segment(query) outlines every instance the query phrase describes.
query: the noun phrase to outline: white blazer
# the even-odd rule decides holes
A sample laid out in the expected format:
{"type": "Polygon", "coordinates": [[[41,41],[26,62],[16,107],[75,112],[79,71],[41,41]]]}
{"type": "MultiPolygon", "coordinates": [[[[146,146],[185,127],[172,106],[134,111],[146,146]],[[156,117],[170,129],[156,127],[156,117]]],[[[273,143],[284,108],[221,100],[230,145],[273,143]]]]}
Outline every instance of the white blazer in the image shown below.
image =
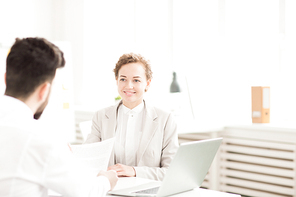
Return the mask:
{"type": "MultiPolygon", "coordinates": [[[[169,165],[178,148],[178,140],[177,127],[172,114],[151,106],[147,105],[144,100],[146,115],[144,122],[144,128],[140,144],[137,153],[137,165],[135,166],[136,176],[139,177],[157,180],[162,180],[169,165]]],[[[119,104],[99,110],[94,116],[92,122],[92,130],[84,143],[92,143],[105,140],[114,137],[116,129],[118,108],[122,104],[122,100],[119,104]]],[[[112,152],[109,164],[109,166],[114,165],[114,152],[112,152]]]]}

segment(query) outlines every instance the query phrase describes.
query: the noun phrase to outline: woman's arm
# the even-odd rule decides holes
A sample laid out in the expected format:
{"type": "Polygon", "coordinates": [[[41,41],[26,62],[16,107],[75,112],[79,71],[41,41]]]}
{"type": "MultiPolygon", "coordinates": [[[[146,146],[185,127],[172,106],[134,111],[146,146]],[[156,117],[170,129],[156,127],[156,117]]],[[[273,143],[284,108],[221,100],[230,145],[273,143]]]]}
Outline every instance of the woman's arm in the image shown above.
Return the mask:
{"type": "Polygon", "coordinates": [[[99,124],[100,126],[99,119],[100,121],[99,116],[99,112],[96,112],[96,113],[93,118],[92,121],[91,133],[87,136],[87,138],[84,143],[85,144],[97,142],[100,142],[101,140],[101,130],[99,124]]]}

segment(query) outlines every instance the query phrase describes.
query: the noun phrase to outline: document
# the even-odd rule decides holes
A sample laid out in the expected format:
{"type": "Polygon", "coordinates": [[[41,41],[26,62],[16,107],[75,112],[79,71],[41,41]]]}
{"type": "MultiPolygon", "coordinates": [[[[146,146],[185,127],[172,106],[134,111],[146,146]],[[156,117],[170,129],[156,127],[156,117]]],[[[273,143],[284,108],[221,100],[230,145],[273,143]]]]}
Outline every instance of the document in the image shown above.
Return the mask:
{"type": "Polygon", "coordinates": [[[96,175],[101,170],[107,170],[109,161],[114,144],[115,138],[110,138],[110,139],[99,142],[89,144],[77,145],[71,145],[71,148],[74,155],[76,157],[87,166],[88,166],[90,170],[94,172],[96,175]]]}

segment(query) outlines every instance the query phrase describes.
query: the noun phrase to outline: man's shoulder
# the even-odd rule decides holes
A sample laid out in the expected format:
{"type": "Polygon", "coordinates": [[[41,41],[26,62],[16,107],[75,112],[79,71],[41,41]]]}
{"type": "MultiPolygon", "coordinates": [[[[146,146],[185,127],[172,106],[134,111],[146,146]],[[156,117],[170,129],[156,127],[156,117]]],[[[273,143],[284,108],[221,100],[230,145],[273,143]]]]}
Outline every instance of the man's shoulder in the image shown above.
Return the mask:
{"type": "Polygon", "coordinates": [[[2,139],[1,140],[4,145],[2,146],[7,146],[7,148],[11,147],[12,149],[9,151],[15,151],[28,152],[27,156],[32,155],[35,157],[41,158],[45,161],[48,154],[48,153],[54,149],[54,144],[47,138],[43,136],[37,134],[32,130],[27,129],[29,128],[22,128],[19,126],[15,126],[6,124],[1,124],[0,127],[0,134],[2,139]]]}
{"type": "Polygon", "coordinates": [[[50,144],[51,140],[48,136],[45,136],[39,133],[38,130],[40,129],[39,126],[32,124],[31,125],[30,127],[22,124],[17,123],[14,125],[2,123],[0,123],[0,131],[6,133],[6,135],[4,136],[15,137],[13,138],[17,137],[21,139],[28,139],[36,141],[42,141],[43,144],[50,144]]]}

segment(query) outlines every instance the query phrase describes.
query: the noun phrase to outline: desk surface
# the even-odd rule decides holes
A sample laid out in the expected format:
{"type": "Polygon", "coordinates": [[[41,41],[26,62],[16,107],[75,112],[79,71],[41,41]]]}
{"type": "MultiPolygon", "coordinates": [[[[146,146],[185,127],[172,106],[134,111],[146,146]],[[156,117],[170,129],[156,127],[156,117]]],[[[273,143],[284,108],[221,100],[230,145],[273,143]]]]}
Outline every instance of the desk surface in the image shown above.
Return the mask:
{"type": "MultiPolygon", "coordinates": [[[[204,189],[200,188],[197,188],[191,191],[182,193],[175,195],[172,196],[175,197],[214,197],[212,196],[219,197],[240,197],[240,195],[235,194],[231,194],[222,192],[204,189]]],[[[118,182],[114,189],[114,190],[127,188],[130,187],[146,183],[151,182],[151,180],[133,177],[129,177],[127,178],[119,178],[118,182]]],[[[113,197],[116,195],[106,195],[110,197],[113,196],[113,197]]]]}
{"type": "MultiPolygon", "coordinates": [[[[236,194],[232,194],[216,191],[206,189],[198,188],[194,189],[194,190],[171,196],[174,197],[214,197],[212,196],[219,197],[241,197],[241,196],[236,194]]],[[[152,182],[152,180],[145,179],[133,177],[130,177],[126,178],[119,178],[118,182],[114,189],[114,190],[118,189],[122,189],[146,183],[152,182]]],[[[56,193],[57,192],[49,191],[49,197],[62,197],[61,195],[56,193]]],[[[108,195],[108,194],[105,196],[110,197],[115,197],[115,195],[108,195]]]]}

